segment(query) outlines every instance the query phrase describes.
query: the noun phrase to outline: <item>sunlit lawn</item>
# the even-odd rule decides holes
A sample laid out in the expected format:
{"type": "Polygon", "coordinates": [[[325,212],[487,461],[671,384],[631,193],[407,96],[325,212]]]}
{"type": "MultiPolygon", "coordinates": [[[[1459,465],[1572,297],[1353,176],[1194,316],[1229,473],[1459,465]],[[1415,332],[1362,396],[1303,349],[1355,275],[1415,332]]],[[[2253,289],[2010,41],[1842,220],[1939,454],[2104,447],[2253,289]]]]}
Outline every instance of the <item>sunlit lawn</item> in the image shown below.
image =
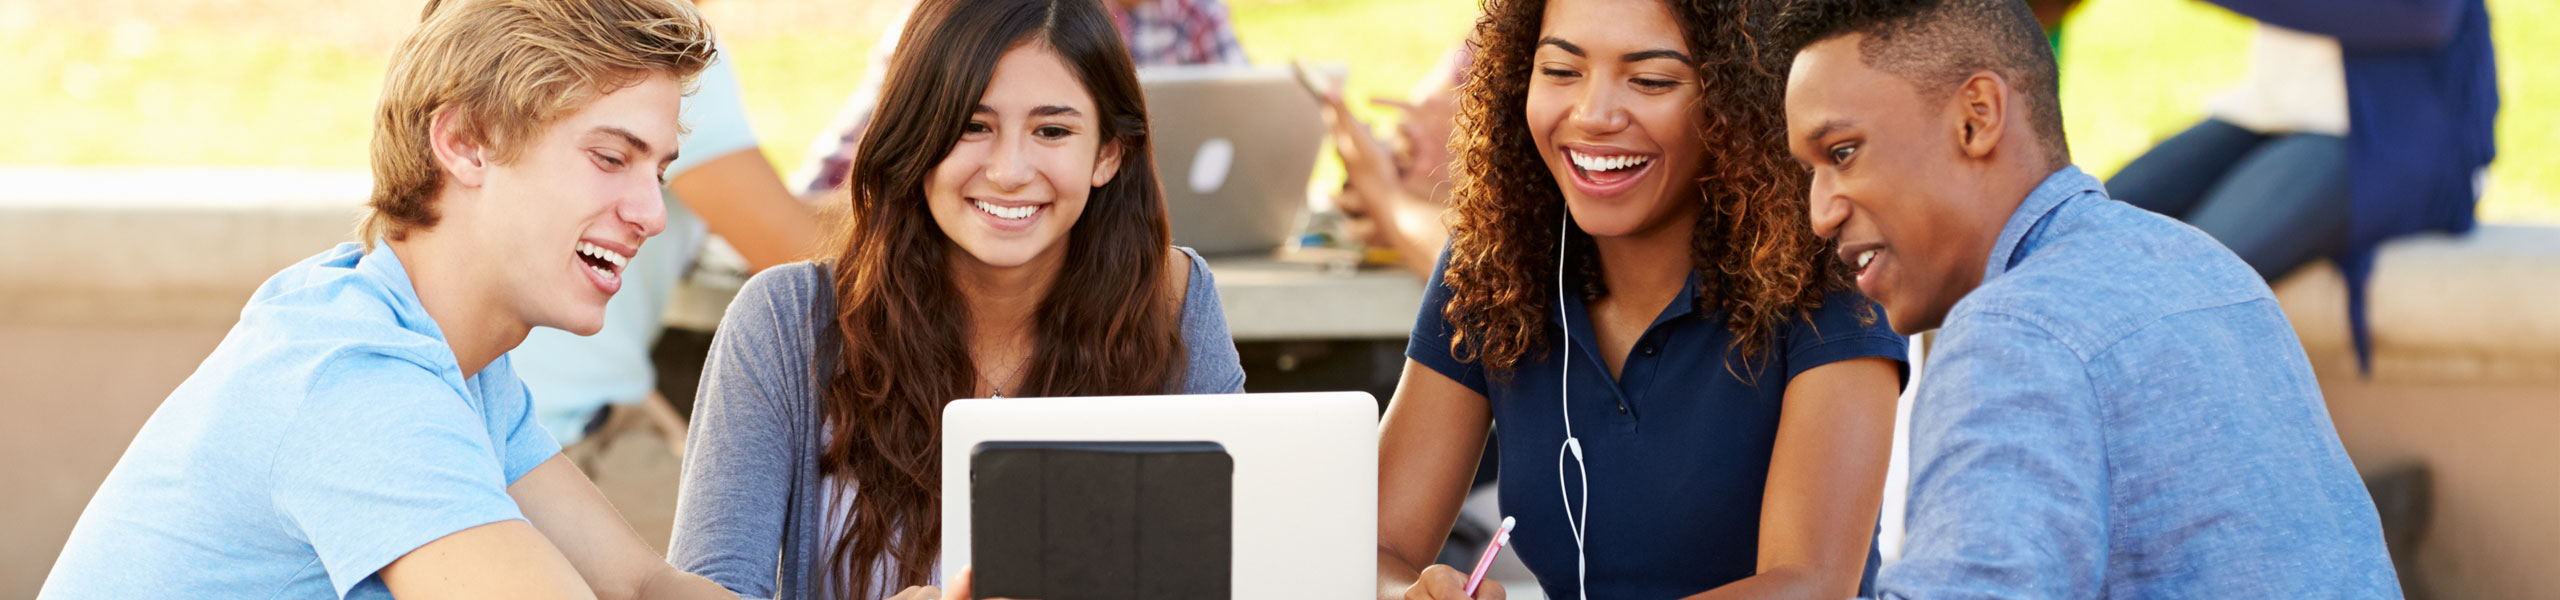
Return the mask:
{"type": "MultiPolygon", "coordinates": [[[[355,168],[365,165],[369,112],[389,47],[415,18],[415,1],[276,0],[252,9],[212,0],[15,0],[0,10],[0,103],[0,164],[179,164],[355,168]]],[[[2110,173],[2157,139],[2195,122],[2204,103],[2241,75],[2250,31],[2246,20],[2193,0],[2095,0],[2077,16],[2063,46],[2065,112],[2077,160],[2099,174],[2110,173]]],[[[807,155],[808,145],[858,80],[889,10],[876,1],[822,3],[775,0],[720,0],[706,6],[738,67],[754,122],[776,164],[786,171],[807,155]]],[[[1349,64],[1354,97],[1400,97],[1470,26],[1476,9],[1470,0],[1230,0],[1240,39],[1257,63],[1303,58],[1349,64]]],[[[2485,220],[2560,223],[2560,75],[2560,4],[2539,0],[2491,0],[2505,107],[2500,124],[2501,157],[2481,210],[2485,220]]]]}

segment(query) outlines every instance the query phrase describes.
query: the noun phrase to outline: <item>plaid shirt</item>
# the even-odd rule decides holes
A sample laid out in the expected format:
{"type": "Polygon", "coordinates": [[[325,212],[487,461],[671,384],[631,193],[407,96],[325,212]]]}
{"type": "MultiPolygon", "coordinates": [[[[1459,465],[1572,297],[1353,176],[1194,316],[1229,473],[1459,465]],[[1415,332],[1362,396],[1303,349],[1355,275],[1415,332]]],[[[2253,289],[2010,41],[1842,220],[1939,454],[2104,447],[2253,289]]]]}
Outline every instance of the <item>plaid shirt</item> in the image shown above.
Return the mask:
{"type": "MultiPolygon", "coordinates": [[[[1105,2],[1137,67],[1218,64],[1244,65],[1249,63],[1230,25],[1228,11],[1222,0],[1144,0],[1135,8],[1124,10],[1118,2],[1105,2]]],[[[827,192],[843,186],[849,175],[851,160],[868,125],[886,69],[889,49],[904,26],[904,19],[891,24],[881,48],[876,49],[864,82],[840,111],[835,123],[812,145],[812,159],[795,173],[796,190],[805,195],[827,192]]]]}
{"type": "Polygon", "coordinates": [[[1226,6],[1219,0],[1145,0],[1134,8],[1124,10],[1116,3],[1107,3],[1135,63],[1139,66],[1226,64],[1243,65],[1248,61],[1233,32],[1226,6]]]}

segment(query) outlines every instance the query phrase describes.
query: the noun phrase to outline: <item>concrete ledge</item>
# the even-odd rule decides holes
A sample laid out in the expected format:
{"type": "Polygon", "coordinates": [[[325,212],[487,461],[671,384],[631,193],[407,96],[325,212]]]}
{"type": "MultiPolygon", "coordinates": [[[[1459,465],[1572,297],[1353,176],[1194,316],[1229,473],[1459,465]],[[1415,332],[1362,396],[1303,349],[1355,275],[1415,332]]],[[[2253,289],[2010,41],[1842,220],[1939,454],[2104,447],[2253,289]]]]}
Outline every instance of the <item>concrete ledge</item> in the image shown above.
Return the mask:
{"type": "Polygon", "coordinates": [[[2560,456],[2560,438],[2550,434],[2560,419],[2560,384],[2415,385],[2359,381],[2350,370],[2322,369],[2319,377],[2340,440],[2361,472],[2370,475],[2413,463],[2425,464],[2432,473],[2432,504],[2414,555],[2414,572],[2401,572],[2403,582],[2414,582],[2433,598],[2539,598],[2560,587],[2560,571],[2550,568],[2560,544],[2560,456]]]}
{"type": "Polygon", "coordinates": [[[2560,551],[2560,510],[2560,438],[2548,434],[2560,414],[2560,303],[2560,227],[2484,226],[2468,236],[2418,236],[2386,244],[2369,287],[2367,313],[2373,345],[2370,375],[2359,374],[2349,337],[2344,282],[2333,265],[2314,265],[2278,283],[2275,290],[2314,364],[2339,437],[2360,470],[2369,475],[2416,462],[2432,471],[2432,502],[2410,571],[2400,575],[2416,594],[2446,598],[2528,597],[2560,587],[2560,572],[2548,568],[2551,552],[2560,551]]]}
{"type": "MultiPolygon", "coordinates": [[[[352,228],[370,187],[367,173],[347,171],[117,168],[0,168],[0,282],[0,324],[227,325],[254,287],[278,270],[352,236],[352,228]]],[[[2465,236],[2420,236],[2386,245],[2370,289],[2368,313],[2373,333],[2373,383],[2468,385],[2550,383],[2560,390],[2560,228],[2491,225],[2465,236]]],[[[1313,267],[1262,260],[1223,260],[1216,263],[1230,323],[1239,336],[1260,339],[1394,335],[1408,329],[1421,289],[1397,273],[1367,273],[1337,279],[1317,276],[1313,267]],[[1308,295],[1309,284],[1326,290],[1308,295]],[[1405,308],[1380,310],[1388,302],[1405,308]]],[[[2334,268],[2322,263],[2280,282],[2274,287],[2313,361],[2326,372],[2354,372],[2342,281],[2334,268]]],[[[714,309],[725,306],[725,297],[694,302],[714,309]]]]}
{"type": "Polygon", "coordinates": [[[48,169],[0,168],[0,238],[0,281],[10,282],[0,293],[0,324],[228,324],[256,286],[282,268],[353,237],[352,230],[371,185],[363,172],[188,169],[48,169]]]}
{"type": "MultiPolygon", "coordinates": [[[[0,252],[0,325],[229,326],[256,286],[283,268],[351,238],[371,183],[367,173],[334,171],[175,169],[52,169],[0,168],[0,252]]],[[[1410,330],[1423,285],[1401,271],[1373,270],[1331,275],[1318,266],[1256,257],[1212,259],[1230,329],[1241,340],[1401,338],[1410,330]]],[[[703,329],[715,325],[736,289],[732,286],[679,286],[669,313],[674,322],[703,329]]]]}
{"type": "MultiPolygon", "coordinates": [[[[2560,391],[2560,228],[2488,225],[2466,236],[2428,235],[2393,241],[2384,247],[2368,290],[2367,315],[2372,337],[2373,383],[2482,385],[2545,383],[2560,391]]],[[[2355,373],[2355,359],[2349,334],[2344,281],[2334,267],[2323,262],[2278,282],[2276,292],[2313,362],[2325,372],[2355,373]]]]}
{"type": "Polygon", "coordinates": [[[1334,274],[1321,265],[1266,258],[1241,257],[1209,259],[1231,335],[1239,341],[1354,339],[1403,339],[1410,333],[1423,300],[1424,282],[1401,270],[1373,268],[1334,274]]]}

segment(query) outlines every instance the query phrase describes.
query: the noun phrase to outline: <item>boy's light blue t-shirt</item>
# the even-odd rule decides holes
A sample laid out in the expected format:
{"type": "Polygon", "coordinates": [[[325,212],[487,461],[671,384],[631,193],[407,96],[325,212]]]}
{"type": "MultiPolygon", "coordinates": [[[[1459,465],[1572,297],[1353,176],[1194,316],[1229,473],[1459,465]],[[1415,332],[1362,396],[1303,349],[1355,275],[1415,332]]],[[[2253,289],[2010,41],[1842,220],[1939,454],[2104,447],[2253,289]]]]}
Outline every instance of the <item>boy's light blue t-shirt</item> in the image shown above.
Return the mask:
{"type": "Polygon", "coordinates": [[[383,244],[370,253],[349,242],[286,269],[262,284],[220,346],[155,411],[87,506],[39,594],[40,598],[173,597],[196,598],[389,598],[375,572],[424,543],[479,525],[523,517],[505,488],[559,451],[556,442],[535,423],[523,385],[503,356],[467,380],[392,250],[383,244]]]}

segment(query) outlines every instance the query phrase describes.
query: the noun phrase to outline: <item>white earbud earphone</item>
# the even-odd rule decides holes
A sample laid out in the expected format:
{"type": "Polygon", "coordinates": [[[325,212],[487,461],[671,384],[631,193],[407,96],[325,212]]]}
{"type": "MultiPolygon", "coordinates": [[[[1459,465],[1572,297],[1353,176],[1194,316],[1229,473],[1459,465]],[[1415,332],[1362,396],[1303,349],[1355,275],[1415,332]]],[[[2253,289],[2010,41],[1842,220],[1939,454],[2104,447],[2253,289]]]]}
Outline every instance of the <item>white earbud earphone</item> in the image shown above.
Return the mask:
{"type": "Polygon", "coordinates": [[[1588,599],[1585,577],[1587,573],[1587,555],[1584,550],[1589,488],[1587,468],[1579,442],[1572,430],[1569,403],[1569,365],[1571,358],[1570,318],[1565,311],[1565,278],[1567,243],[1571,217],[1568,209],[1561,221],[1559,232],[1559,247],[1557,263],[1557,292],[1559,321],[1564,333],[1558,358],[1560,371],[1559,380],[1560,407],[1563,417],[1565,436],[1557,461],[1560,499],[1567,510],[1567,523],[1577,549],[1577,592],[1582,600],[1588,599]],[[1564,463],[1569,454],[1582,485],[1582,498],[1578,510],[1572,497],[1563,487],[1564,463]]]}

